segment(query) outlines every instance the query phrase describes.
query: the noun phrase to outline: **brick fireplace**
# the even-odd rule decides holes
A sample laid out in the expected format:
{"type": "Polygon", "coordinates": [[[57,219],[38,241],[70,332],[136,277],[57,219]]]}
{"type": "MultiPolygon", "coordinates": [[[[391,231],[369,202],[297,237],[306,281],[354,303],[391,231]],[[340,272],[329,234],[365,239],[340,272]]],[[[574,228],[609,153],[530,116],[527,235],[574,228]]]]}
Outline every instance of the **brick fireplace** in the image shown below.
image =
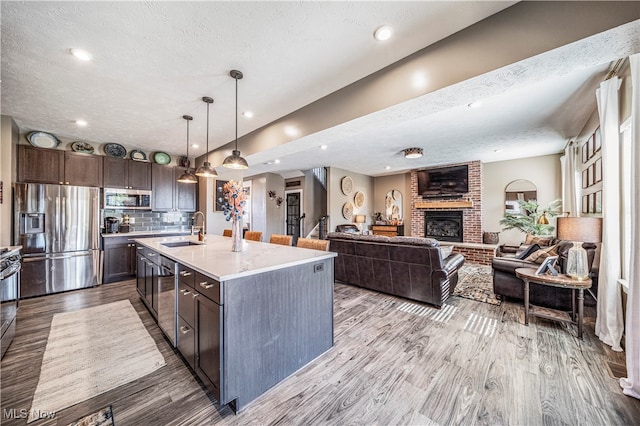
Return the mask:
{"type": "MultiPolygon", "coordinates": [[[[412,199],[411,218],[411,235],[420,237],[425,236],[425,213],[446,212],[457,211],[462,213],[462,240],[458,242],[469,243],[482,243],[482,164],[479,160],[475,162],[451,164],[456,165],[467,164],[469,173],[469,192],[461,198],[425,199],[418,195],[417,184],[417,175],[415,171],[411,173],[411,195],[412,199]],[[461,199],[469,205],[461,208],[459,206],[461,199]],[[433,204],[433,209],[429,204],[433,204]]],[[[445,241],[441,238],[435,238],[441,241],[445,241]]]]}

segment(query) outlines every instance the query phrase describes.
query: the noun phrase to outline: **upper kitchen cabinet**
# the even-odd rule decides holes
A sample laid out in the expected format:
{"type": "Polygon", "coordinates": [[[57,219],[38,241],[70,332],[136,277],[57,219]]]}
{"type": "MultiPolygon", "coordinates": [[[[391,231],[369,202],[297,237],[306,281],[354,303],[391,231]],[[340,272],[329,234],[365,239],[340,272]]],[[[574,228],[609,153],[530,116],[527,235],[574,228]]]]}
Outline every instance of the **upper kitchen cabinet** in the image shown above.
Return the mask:
{"type": "Polygon", "coordinates": [[[153,211],[171,211],[175,210],[186,211],[196,211],[197,184],[187,184],[177,182],[177,179],[185,169],[183,168],[166,166],[152,163],[152,173],[153,211]]]}
{"type": "Polygon", "coordinates": [[[19,145],[18,154],[18,182],[43,183],[59,184],[79,186],[102,187],[102,156],[52,149],[37,148],[25,145],[19,145]]]}
{"type": "Polygon", "coordinates": [[[111,188],[119,188],[145,190],[151,190],[151,163],[110,157],[104,157],[103,161],[104,167],[104,187],[111,188]]]}

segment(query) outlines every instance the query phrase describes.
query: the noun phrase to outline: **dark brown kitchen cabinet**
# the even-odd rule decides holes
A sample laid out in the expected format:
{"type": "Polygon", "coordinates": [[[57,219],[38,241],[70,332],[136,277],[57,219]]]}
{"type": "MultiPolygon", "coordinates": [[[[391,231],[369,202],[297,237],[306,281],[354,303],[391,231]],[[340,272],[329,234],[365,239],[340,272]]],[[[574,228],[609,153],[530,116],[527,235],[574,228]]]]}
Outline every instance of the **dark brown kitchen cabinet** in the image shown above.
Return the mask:
{"type": "Polygon", "coordinates": [[[52,149],[37,148],[25,145],[19,145],[18,152],[18,182],[25,182],[59,184],[81,186],[102,187],[102,156],[52,149]]]}
{"type": "Polygon", "coordinates": [[[198,375],[208,386],[211,390],[215,398],[220,402],[221,398],[222,342],[221,337],[222,333],[223,315],[223,310],[222,306],[201,295],[195,298],[195,370],[198,375]]]}
{"type": "Polygon", "coordinates": [[[103,238],[104,260],[103,283],[109,283],[123,280],[135,277],[136,273],[137,262],[136,255],[136,246],[130,237],[109,237],[103,238]]]}
{"type": "Polygon", "coordinates": [[[196,206],[197,184],[189,184],[177,182],[177,178],[184,172],[184,168],[159,165],[154,163],[152,166],[152,182],[153,200],[152,202],[154,211],[171,211],[176,210],[193,212],[197,210],[196,206]]]}
{"type": "Polygon", "coordinates": [[[104,187],[111,188],[119,188],[145,190],[151,190],[151,163],[118,158],[104,157],[103,163],[104,167],[104,176],[103,183],[104,187]]]}

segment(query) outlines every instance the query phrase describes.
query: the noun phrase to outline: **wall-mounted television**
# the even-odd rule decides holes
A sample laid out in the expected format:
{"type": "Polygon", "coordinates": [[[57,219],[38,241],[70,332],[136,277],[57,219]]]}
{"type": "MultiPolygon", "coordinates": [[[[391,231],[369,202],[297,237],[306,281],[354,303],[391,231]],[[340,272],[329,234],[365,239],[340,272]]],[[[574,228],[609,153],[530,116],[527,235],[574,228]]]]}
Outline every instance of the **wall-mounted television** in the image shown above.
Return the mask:
{"type": "Polygon", "coordinates": [[[459,197],[468,192],[468,165],[460,165],[458,166],[452,166],[421,170],[417,171],[418,190],[418,194],[424,198],[433,197],[459,197]]]}

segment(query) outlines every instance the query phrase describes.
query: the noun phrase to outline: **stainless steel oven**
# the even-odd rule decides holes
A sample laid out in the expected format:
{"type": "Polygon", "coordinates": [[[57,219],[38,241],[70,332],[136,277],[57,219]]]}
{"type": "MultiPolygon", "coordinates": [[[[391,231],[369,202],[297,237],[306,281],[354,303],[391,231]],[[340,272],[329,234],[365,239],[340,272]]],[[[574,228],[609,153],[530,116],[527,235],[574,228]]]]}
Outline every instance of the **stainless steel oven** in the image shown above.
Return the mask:
{"type": "Polygon", "coordinates": [[[0,357],[3,357],[15,335],[16,317],[18,309],[20,273],[21,267],[20,247],[10,247],[8,248],[0,248],[0,307],[1,339],[0,341],[1,353],[0,357]]]}

